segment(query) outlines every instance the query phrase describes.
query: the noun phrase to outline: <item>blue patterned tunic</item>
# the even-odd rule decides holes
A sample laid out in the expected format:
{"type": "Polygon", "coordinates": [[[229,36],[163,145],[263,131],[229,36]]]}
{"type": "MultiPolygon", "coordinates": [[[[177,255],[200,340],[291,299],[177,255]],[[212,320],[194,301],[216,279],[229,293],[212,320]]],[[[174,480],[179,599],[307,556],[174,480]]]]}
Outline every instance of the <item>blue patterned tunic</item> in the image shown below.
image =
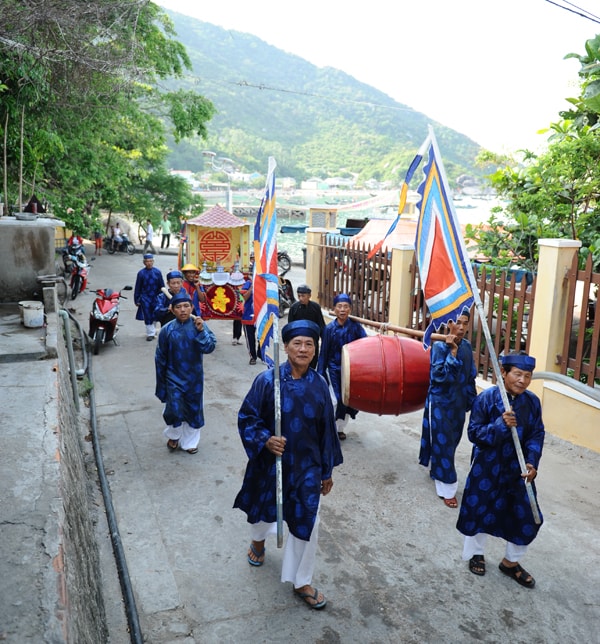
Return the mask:
{"type": "MultiPolygon", "coordinates": [[[[474,444],[471,467],[466,483],[457,524],[458,531],[470,537],[478,533],[485,533],[501,538],[518,545],[527,545],[535,538],[541,525],[535,524],[526,489],[521,473],[510,429],[503,421],[502,414],[504,409],[499,389],[495,386],[482,392],[474,402],[468,429],[469,440],[474,444]]],[[[527,391],[513,398],[509,395],[510,403],[518,422],[517,431],[525,460],[537,469],[541,457],[545,433],[542,418],[540,401],[535,394],[527,391]]],[[[531,484],[535,494],[535,484],[531,484]]]]}
{"type": "Polygon", "coordinates": [[[137,274],[134,292],[134,302],[138,308],[136,315],[136,320],[144,320],[145,324],[151,325],[154,320],[154,310],[156,303],[157,297],[165,285],[161,271],[155,267],[141,269],[137,274]]]}
{"type": "Polygon", "coordinates": [[[466,413],[470,409],[477,394],[475,383],[476,373],[471,344],[464,338],[459,344],[456,357],[451,354],[451,346],[442,341],[434,342],[431,349],[430,364],[430,383],[425,403],[419,459],[420,464],[427,467],[431,460],[431,478],[449,484],[457,482],[457,477],[454,461],[455,452],[462,436],[466,413]]]}
{"type": "MultiPolygon", "coordinates": [[[[334,421],[332,404],[327,385],[323,378],[310,368],[302,378],[292,379],[290,366],[287,362],[280,367],[281,414],[281,433],[287,440],[282,459],[283,486],[283,518],[292,534],[301,540],[309,541],[320,501],[321,481],[331,478],[334,467],[342,463],[343,459],[334,421]]],[[[263,521],[271,523],[277,521],[275,457],[264,445],[275,432],[274,403],[274,370],[270,369],[258,375],[243,402],[238,415],[239,434],[249,459],[242,487],[233,504],[245,512],[251,524],[263,521]]]]}
{"type": "Polygon", "coordinates": [[[216,338],[205,323],[201,333],[196,328],[192,319],[182,323],[175,319],[160,330],[155,357],[156,381],[155,395],[166,404],[163,417],[167,425],[179,426],[184,420],[193,428],[199,428],[204,425],[203,406],[203,355],[214,351],[216,344],[216,338]]]}
{"type": "Polygon", "coordinates": [[[319,373],[329,380],[336,396],[337,402],[335,419],[343,419],[347,414],[354,418],[359,411],[343,404],[341,390],[341,355],[343,346],[355,340],[366,337],[366,330],[357,322],[348,318],[344,325],[340,325],[336,318],[326,325],[322,333],[322,340],[317,369],[319,373]]]}

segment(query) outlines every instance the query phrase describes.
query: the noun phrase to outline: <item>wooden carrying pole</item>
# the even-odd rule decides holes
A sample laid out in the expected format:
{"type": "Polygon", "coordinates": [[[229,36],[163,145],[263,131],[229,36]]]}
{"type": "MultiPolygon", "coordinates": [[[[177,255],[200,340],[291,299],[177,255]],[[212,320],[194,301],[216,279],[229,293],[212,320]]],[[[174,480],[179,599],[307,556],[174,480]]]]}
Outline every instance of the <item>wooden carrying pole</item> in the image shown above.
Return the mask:
{"type": "MultiPolygon", "coordinates": [[[[279,357],[279,340],[278,317],[272,313],[273,321],[273,330],[274,388],[275,436],[281,437],[281,409],[280,386],[279,357]]],[[[283,502],[282,479],[282,456],[276,455],[276,494],[277,528],[277,548],[283,547],[283,502]]]]}

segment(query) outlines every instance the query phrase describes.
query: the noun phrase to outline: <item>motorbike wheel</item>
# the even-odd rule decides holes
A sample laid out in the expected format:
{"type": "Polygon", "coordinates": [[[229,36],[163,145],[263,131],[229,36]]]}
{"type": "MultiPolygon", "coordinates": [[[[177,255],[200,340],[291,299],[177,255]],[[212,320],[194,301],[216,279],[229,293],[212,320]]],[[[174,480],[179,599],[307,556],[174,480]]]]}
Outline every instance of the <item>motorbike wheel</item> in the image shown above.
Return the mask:
{"type": "Polygon", "coordinates": [[[279,317],[280,319],[284,317],[286,312],[290,307],[289,302],[288,303],[286,299],[280,298],[279,307],[279,317]]]}
{"type": "Polygon", "coordinates": [[[116,251],[116,249],[112,244],[109,244],[107,249],[109,254],[113,255],[116,251]]]}
{"type": "Polygon", "coordinates": [[[278,265],[281,273],[286,274],[291,268],[291,262],[290,257],[286,254],[278,254],[278,265]]]}
{"type": "Polygon", "coordinates": [[[75,300],[80,291],[81,282],[81,278],[79,275],[75,275],[73,279],[71,294],[71,300],[75,300]]]}
{"type": "Polygon", "coordinates": [[[131,242],[127,244],[127,252],[130,256],[131,255],[135,254],[135,247],[131,242]]]}
{"type": "Polygon", "coordinates": [[[94,336],[93,354],[98,355],[100,347],[104,342],[105,334],[105,328],[98,328],[94,336]]]}

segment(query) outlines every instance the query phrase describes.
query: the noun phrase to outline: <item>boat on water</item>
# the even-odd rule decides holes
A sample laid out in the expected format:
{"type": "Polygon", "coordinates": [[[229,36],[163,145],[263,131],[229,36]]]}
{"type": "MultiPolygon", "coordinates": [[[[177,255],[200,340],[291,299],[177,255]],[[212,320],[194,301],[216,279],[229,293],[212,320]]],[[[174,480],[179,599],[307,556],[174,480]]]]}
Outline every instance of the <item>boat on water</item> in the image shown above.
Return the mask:
{"type": "Polygon", "coordinates": [[[358,227],[338,227],[339,232],[343,236],[353,236],[355,235],[362,230],[362,227],[356,228],[358,227]]]}
{"type": "Polygon", "coordinates": [[[308,227],[308,224],[285,224],[287,225],[282,225],[279,232],[285,234],[290,233],[301,233],[305,232],[308,227]]]}

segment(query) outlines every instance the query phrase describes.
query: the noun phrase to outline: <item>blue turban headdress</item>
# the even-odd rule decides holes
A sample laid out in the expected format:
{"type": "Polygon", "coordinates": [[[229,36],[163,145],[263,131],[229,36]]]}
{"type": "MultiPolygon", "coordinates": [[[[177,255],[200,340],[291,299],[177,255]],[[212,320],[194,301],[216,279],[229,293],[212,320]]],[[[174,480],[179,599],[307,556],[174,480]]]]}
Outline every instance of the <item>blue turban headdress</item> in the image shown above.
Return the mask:
{"type": "Polygon", "coordinates": [[[343,302],[347,303],[351,306],[351,300],[348,294],[344,293],[340,293],[334,297],[333,302],[334,306],[338,303],[343,302]]]}
{"type": "Polygon", "coordinates": [[[535,368],[536,364],[536,359],[526,354],[519,354],[515,353],[513,354],[509,354],[501,357],[502,366],[514,366],[524,371],[528,371],[532,372],[535,368]]]}
{"type": "Polygon", "coordinates": [[[300,336],[312,337],[316,345],[320,336],[320,327],[315,323],[308,320],[298,320],[287,324],[282,329],[281,333],[284,344],[286,344],[295,337],[300,336]]]}
{"type": "Polygon", "coordinates": [[[149,259],[154,259],[154,258],[153,254],[149,253],[147,253],[143,255],[143,258],[144,260],[149,259]]]}
{"type": "Polygon", "coordinates": [[[171,298],[170,303],[173,306],[183,302],[191,302],[191,297],[185,289],[183,289],[171,298]]]}
{"type": "Polygon", "coordinates": [[[175,278],[183,279],[183,274],[181,271],[177,270],[173,270],[173,271],[168,272],[166,276],[166,280],[169,281],[172,279],[177,279],[175,278]]]}

